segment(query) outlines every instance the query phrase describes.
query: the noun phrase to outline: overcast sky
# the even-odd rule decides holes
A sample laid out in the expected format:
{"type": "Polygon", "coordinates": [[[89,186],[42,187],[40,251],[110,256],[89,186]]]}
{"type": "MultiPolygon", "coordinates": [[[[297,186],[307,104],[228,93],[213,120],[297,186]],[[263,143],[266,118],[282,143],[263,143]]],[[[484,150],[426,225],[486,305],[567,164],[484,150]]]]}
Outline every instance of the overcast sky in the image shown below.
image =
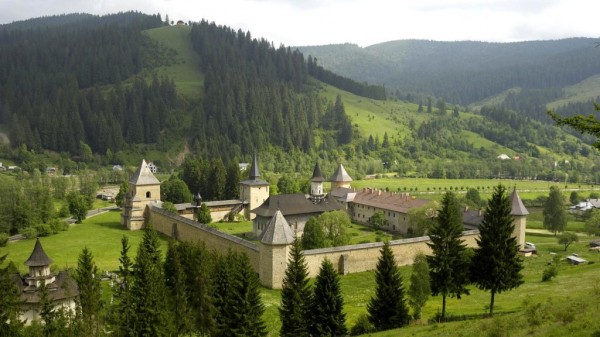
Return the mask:
{"type": "Polygon", "coordinates": [[[160,13],[164,19],[166,13],[171,20],[197,21],[204,19],[238,29],[249,30],[253,37],[263,37],[277,45],[282,43],[288,46],[316,45],[351,42],[363,46],[399,39],[424,39],[449,41],[468,40],[503,42],[580,37],[600,37],[600,1],[594,0],[0,0],[0,24],[36,17],[67,13],[82,12],[94,14],[103,14],[134,10],[150,14],[160,13]]]}

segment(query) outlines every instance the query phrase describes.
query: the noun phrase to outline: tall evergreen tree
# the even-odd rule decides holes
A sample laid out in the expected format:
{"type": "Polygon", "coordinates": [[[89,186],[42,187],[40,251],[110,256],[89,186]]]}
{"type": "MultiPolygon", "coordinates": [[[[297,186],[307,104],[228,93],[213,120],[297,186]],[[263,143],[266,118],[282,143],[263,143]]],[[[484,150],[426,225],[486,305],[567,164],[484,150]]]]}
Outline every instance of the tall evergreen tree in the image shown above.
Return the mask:
{"type": "Polygon", "coordinates": [[[523,269],[522,261],[519,255],[519,246],[513,234],[514,228],[514,220],[511,214],[511,203],[503,185],[496,186],[486,209],[483,220],[479,226],[480,236],[476,241],[479,247],[475,249],[475,254],[472,261],[472,279],[479,289],[490,291],[491,295],[489,314],[493,315],[495,295],[504,291],[510,290],[517,287],[523,283],[523,275],[519,272],[523,269]]]}
{"type": "Polygon", "coordinates": [[[441,318],[445,320],[446,306],[446,300],[447,296],[455,296],[460,299],[463,294],[470,294],[466,286],[469,282],[469,262],[465,255],[466,246],[461,238],[464,227],[462,220],[462,214],[455,196],[452,192],[447,192],[444,196],[442,202],[442,206],[438,213],[437,221],[431,227],[429,231],[429,235],[431,242],[427,244],[432,250],[433,255],[427,256],[427,260],[430,270],[430,274],[432,295],[442,295],[442,307],[441,318]]]}
{"type": "Polygon", "coordinates": [[[248,256],[245,254],[235,254],[235,275],[233,280],[231,298],[235,310],[232,312],[235,324],[232,330],[235,336],[262,337],[267,335],[266,325],[263,319],[265,308],[260,295],[260,283],[257,275],[252,268],[248,256]]]}
{"type": "Polygon", "coordinates": [[[114,306],[114,313],[113,320],[117,328],[117,335],[122,337],[127,336],[133,336],[133,325],[135,317],[135,309],[133,305],[131,290],[133,281],[133,263],[128,254],[130,247],[128,237],[124,234],[121,240],[122,247],[119,260],[120,264],[119,268],[120,282],[116,285],[116,289],[114,295],[116,300],[114,306]]]}
{"type": "Polygon", "coordinates": [[[100,281],[98,277],[98,269],[93,259],[92,252],[85,246],[79,256],[77,268],[75,271],[75,279],[78,285],[80,291],[79,298],[83,322],[82,326],[86,336],[98,336],[101,322],[100,317],[103,305],[100,281]]]}
{"type": "Polygon", "coordinates": [[[183,267],[179,250],[175,241],[170,240],[164,266],[165,272],[165,280],[169,296],[168,297],[169,303],[172,311],[173,321],[176,336],[183,335],[191,331],[191,311],[187,299],[187,288],[185,271],[183,267]]]}
{"type": "Polygon", "coordinates": [[[396,263],[394,255],[390,247],[389,241],[385,241],[381,250],[381,254],[376,266],[376,289],[375,297],[372,297],[367,306],[369,321],[374,325],[377,330],[386,330],[401,327],[408,324],[410,317],[405,298],[405,292],[401,276],[396,263]]]}
{"type": "Polygon", "coordinates": [[[431,293],[429,270],[426,257],[424,254],[420,253],[415,256],[410,279],[410,284],[408,292],[409,296],[409,304],[413,311],[413,319],[421,319],[421,311],[428,299],[431,293]]]}
{"type": "Polygon", "coordinates": [[[550,189],[549,196],[546,200],[544,204],[543,215],[543,223],[544,227],[555,234],[556,237],[557,232],[561,232],[565,229],[567,222],[567,218],[564,204],[565,204],[564,197],[557,186],[551,186],[550,189]]]}
{"type": "Polygon", "coordinates": [[[311,295],[311,291],[308,282],[308,269],[303,255],[301,251],[300,241],[296,238],[292,244],[288,261],[288,265],[286,269],[281,292],[281,304],[279,309],[280,319],[282,323],[280,332],[280,336],[285,337],[304,337],[308,336],[308,311],[311,295]]]}
{"type": "Polygon", "coordinates": [[[167,336],[171,334],[171,329],[170,325],[172,321],[166,306],[167,301],[161,255],[159,248],[158,236],[155,230],[149,225],[144,231],[142,241],[139,246],[132,275],[133,277],[133,284],[131,290],[131,298],[135,312],[135,316],[133,322],[133,336],[145,337],[156,336],[167,336]]]}
{"type": "Polygon", "coordinates": [[[225,199],[239,199],[239,191],[240,175],[240,171],[238,163],[233,160],[229,165],[227,169],[227,177],[225,189],[225,199]]]}
{"type": "Polygon", "coordinates": [[[318,275],[315,281],[314,291],[310,308],[310,316],[309,330],[312,336],[347,336],[347,329],[345,323],[346,318],[343,309],[344,302],[341,292],[339,281],[339,277],[332,264],[328,259],[325,259],[322,264],[318,275]]]}
{"type": "MultiPolygon", "coordinates": [[[[15,337],[21,336],[23,324],[19,319],[20,317],[20,291],[11,277],[11,271],[9,267],[0,268],[0,295],[0,336],[15,337]]],[[[0,267],[4,262],[7,256],[7,255],[0,256],[0,267]]]]}
{"type": "Polygon", "coordinates": [[[202,203],[197,212],[197,221],[203,224],[208,224],[212,222],[212,219],[210,210],[206,204],[207,203],[202,203]]]}

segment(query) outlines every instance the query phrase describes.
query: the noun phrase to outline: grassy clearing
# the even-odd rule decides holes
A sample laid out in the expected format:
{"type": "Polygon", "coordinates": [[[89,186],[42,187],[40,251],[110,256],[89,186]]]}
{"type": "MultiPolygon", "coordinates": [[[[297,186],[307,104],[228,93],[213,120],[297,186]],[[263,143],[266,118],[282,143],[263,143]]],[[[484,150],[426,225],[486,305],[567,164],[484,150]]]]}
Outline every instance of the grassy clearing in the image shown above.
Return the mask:
{"type": "MultiPolygon", "coordinates": [[[[592,99],[596,99],[599,95],[600,89],[600,75],[595,75],[584,80],[578,83],[571,86],[566,87],[564,91],[567,98],[561,99],[550,103],[546,106],[550,109],[554,109],[560,106],[566,105],[571,102],[584,102],[592,99]]],[[[590,105],[590,114],[593,108],[590,105]]]]}
{"type": "Polygon", "coordinates": [[[158,69],[159,74],[165,74],[174,80],[176,84],[178,93],[190,98],[196,98],[203,94],[203,86],[204,76],[199,69],[199,61],[198,56],[192,48],[189,38],[191,27],[187,26],[163,26],[165,27],[156,28],[144,31],[145,34],[167,47],[177,52],[174,64],[166,67],[162,67],[158,69]]]}
{"type": "MultiPolygon", "coordinates": [[[[129,256],[135,257],[137,249],[143,235],[143,231],[130,231],[122,227],[119,223],[120,211],[110,211],[85,220],[82,224],[73,225],[69,230],[47,237],[40,238],[45,251],[54,261],[53,265],[59,269],[76,268],[78,257],[82,249],[86,246],[91,250],[96,264],[101,271],[118,269],[121,246],[120,238],[124,235],[128,236],[131,247],[129,256]]],[[[28,259],[35,243],[35,239],[29,239],[7,244],[7,247],[0,247],[0,255],[8,254],[8,259],[13,261],[22,273],[29,271],[23,263],[28,259]]],[[[167,243],[165,238],[161,236],[161,250],[166,253],[167,243]]]]}

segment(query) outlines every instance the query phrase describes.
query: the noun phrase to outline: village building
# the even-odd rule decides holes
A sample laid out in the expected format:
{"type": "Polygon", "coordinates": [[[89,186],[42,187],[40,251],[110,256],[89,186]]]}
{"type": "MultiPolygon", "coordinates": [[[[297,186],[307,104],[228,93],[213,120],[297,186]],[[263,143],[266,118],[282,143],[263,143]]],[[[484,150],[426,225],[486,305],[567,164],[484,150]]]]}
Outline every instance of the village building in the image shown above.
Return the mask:
{"type": "Polygon", "coordinates": [[[141,165],[130,179],[128,183],[128,191],[125,196],[123,210],[121,214],[121,224],[131,230],[138,230],[142,228],[144,224],[144,213],[148,204],[152,203],[156,203],[160,201],[160,181],[154,175],[149,166],[144,159],[141,165]]]}
{"type": "Polygon", "coordinates": [[[18,274],[13,275],[13,280],[16,284],[20,292],[21,310],[20,320],[25,322],[26,326],[32,322],[40,319],[41,301],[41,295],[40,286],[45,285],[48,293],[48,297],[55,308],[62,308],[74,312],[76,308],[76,304],[79,294],[79,290],[75,281],[66,271],[61,271],[56,275],[51,272],[50,265],[54,262],[45,252],[38,237],[30,257],[24,262],[29,268],[29,273],[22,277],[18,274]]]}

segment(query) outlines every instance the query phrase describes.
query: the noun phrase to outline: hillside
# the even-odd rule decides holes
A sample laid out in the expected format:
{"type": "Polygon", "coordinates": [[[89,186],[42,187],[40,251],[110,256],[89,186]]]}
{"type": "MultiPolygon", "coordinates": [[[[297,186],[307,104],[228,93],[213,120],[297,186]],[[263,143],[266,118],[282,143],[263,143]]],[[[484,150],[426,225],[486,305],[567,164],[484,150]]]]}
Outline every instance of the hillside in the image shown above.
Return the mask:
{"type": "Polygon", "coordinates": [[[575,84],[599,73],[600,65],[600,49],[594,47],[594,40],[585,38],[574,38],[552,41],[535,41],[512,43],[494,43],[467,41],[447,42],[416,40],[404,40],[387,42],[362,48],[354,45],[335,45],[298,48],[304,53],[317,58],[324,67],[345,76],[361,81],[382,84],[393,91],[397,89],[405,93],[422,93],[439,97],[451,102],[465,105],[479,101],[513,87],[520,87],[531,89],[561,88],[575,84]]]}
{"type": "MultiPolygon", "coordinates": [[[[207,158],[219,157],[224,161],[248,161],[252,153],[260,153],[262,167],[269,172],[310,174],[315,161],[320,161],[325,172],[342,160],[355,178],[384,171],[409,176],[448,178],[506,177],[563,180],[567,175],[572,182],[599,181],[595,167],[597,152],[590,147],[591,140],[555,127],[536,114],[515,114],[513,107],[531,103],[521,98],[539,97],[533,104],[539,108],[543,99],[558,98],[557,89],[511,89],[487,102],[502,102],[498,108],[479,106],[477,112],[417,93],[403,97],[384,98],[382,87],[351,80],[320,67],[324,62],[283,46],[276,48],[266,40],[252,37],[250,33],[204,21],[188,26],[167,26],[157,17],[133,12],[111,16],[68,16],[40,21],[54,23],[41,32],[27,28],[41,25],[36,20],[0,27],[3,61],[0,65],[0,92],[8,98],[0,108],[0,125],[6,125],[12,148],[5,156],[18,163],[28,158],[22,154],[23,145],[37,153],[50,150],[87,165],[112,164],[134,164],[144,156],[166,169],[176,169],[187,154],[207,158]],[[90,46],[96,55],[61,55],[58,49],[43,42],[54,41],[59,35],[62,39],[59,45],[70,50],[92,37],[99,37],[90,46]],[[39,59],[27,59],[26,63],[45,62],[47,67],[36,66],[38,85],[32,85],[30,72],[17,56],[24,53],[41,55],[39,59]],[[24,45],[18,36],[29,36],[40,41],[40,45],[24,45]],[[496,160],[501,153],[523,160],[496,160]],[[104,24],[81,28],[86,19],[104,24]],[[112,53],[122,47],[126,55],[116,58],[112,53]]],[[[364,48],[344,44],[344,55],[338,61],[372,66],[380,70],[388,68],[400,60],[411,67],[399,67],[398,71],[416,71],[415,64],[424,69],[421,78],[429,81],[449,72],[471,77],[474,69],[484,70],[485,62],[471,55],[470,66],[461,61],[469,50],[497,62],[494,72],[509,66],[511,60],[527,61],[546,53],[553,55],[550,59],[557,60],[564,52],[550,52],[554,42],[539,43],[539,48],[524,48],[525,44],[517,44],[505,53],[497,44],[459,43],[438,44],[421,41],[405,41],[397,46],[393,43],[364,48]],[[429,55],[448,66],[429,67],[426,59],[419,60],[419,55],[429,55]],[[382,56],[374,60],[372,53],[379,50],[382,56]],[[447,59],[440,58],[439,52],[448,52],[447,59]]],[[[573,86],[570,93],[582,100],[592,94],[587,81],[573,86]]],[[[579,50],[585,39],[575,39],[565,44],[572,50],[579,50]]],[[[458,88],[469,88],[473,83],[464,80],[458,88]]],[[[573,78],[575,69],[561,71],[573,78]]],[[[324,49],[335,56],[335,47],[324,49]]],[[[45,166],[38,162],[25,167],[45,166]]],[[[78,165],[72,161],[68,165],[73,168],[78,165]]]]}

